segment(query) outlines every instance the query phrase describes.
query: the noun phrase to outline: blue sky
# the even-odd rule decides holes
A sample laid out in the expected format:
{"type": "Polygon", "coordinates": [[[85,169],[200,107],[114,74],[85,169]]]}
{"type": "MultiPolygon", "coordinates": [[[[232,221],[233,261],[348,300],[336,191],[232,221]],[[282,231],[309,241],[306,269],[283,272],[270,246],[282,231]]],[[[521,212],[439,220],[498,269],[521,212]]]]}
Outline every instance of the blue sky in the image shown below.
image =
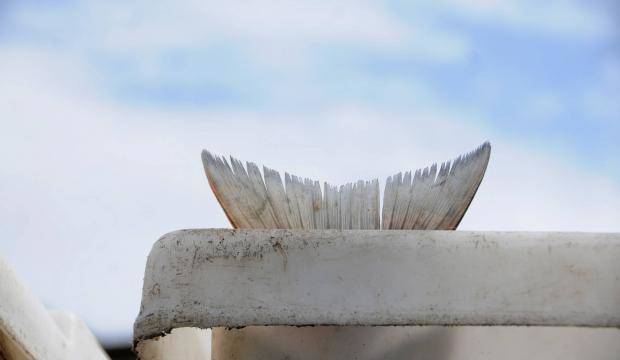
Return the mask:
{"type": "Polygon", "coordinates": [[[434,106],[456,113],[467,112],[479,124],[539,143],[552,142],[559,152],[619,177],[620,170],[613,158],[618,149],[620,109],[616,103],[620,67],[617,17],[619,9],[613,2],[531,2],[448,1],[432,5],[419,2],[355,3],[330,4],[322,3],[257,3],[222,5],[200,2],[181,4],[166,1],[151,7],[139,2],[106,2],[26,3],[5,5],[2,38],[5,43],[45,48],[52,52],[69,53],[88,64],[100,79],[100,90],[115,101],[132,106],[160,108],[257,109],[280,112],[319,108],[342,103],[360,103],[389,109],[434,106]]]}
{"type": "Polygon", "coordinates": [[[438,2],[404,1],[281,1],[217,2],[191,1],[125,1],[3,2],[0,6],[0,50],[2,149],[0,228],[5,229],[0,250],[50,306],[68,308],[86,319],[105,342],[127,341],[139,301],[139,290],[146,253],[158,236],[178,228],[228,226],[207,188],[200,169],[199,154],[201,147],[337,183],[360,177],[385,177],[394,172],[452,158],[488,139],[494,146],[491,167],[479,194],[462,226],[469,229],[618,231],[620,227],[620,141],[620,50],[619,7],[615,1],[534,1],[454,0],[438,2]],[[105,300],[117,313],[100,312],[105,294],[92,285],[92,278],[126,297],[105,300]],[[47,273],[41,269],[55,266],[54,256],[68,266],[47,273]]]}

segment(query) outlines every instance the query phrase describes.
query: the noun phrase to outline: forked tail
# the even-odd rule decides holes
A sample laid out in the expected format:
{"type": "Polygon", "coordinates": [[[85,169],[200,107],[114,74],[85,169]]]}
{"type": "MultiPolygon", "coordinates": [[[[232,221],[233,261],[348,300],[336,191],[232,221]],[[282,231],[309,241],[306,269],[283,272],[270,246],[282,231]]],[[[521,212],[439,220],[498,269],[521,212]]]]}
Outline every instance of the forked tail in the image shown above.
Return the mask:
{"type": "Polygon", "coordinates": [[[484,176],[489,159],[491,147],[489,142],[485,142],[475,150],[452,161],[443,162],[438,170],[437,164],[411,172],[399,173],[387,178],[383,198],[383,208],[380,213],[380,196],[378,180],[365,181],[361,180],[337,187],[324,182],[322,191],[319,182],[285,173],[284,182],[277,171],[264,167],[262,174],[256,164],[247,161],[245,168],[240,161],[231,157],[230,164],[224,158],[203,150],[202,159],[210,186],[232,225],[236,228],[329,229],[437,229],[452,230],[457,227],[470,204],[484,176]]]}

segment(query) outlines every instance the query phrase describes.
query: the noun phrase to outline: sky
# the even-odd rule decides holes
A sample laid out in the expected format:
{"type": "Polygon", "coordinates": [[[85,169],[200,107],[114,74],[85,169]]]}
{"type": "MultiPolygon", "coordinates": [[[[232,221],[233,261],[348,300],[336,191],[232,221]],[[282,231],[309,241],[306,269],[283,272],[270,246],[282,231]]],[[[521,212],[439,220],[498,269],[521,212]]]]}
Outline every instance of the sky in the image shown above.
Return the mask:
{"type": "Polygon", "coordinates": [[[70,310],[81,316],[105,344],[130,344],[133,321],[138,314],[145,261],[152,244],[164,233],[183,228],[230,227],[207,185],[199,155],[203,148],[306,177],[338,184],[359,179],[379,178],[383,186],[386,176],[457,157],[489,139],[493,147],[488,172],[460,228],[469,230],[620,231],[620,5],[613,1],[498,1],[494,0],[400,1],[178,1],[0,1],[0,253],[48,307],[70,310]]]}

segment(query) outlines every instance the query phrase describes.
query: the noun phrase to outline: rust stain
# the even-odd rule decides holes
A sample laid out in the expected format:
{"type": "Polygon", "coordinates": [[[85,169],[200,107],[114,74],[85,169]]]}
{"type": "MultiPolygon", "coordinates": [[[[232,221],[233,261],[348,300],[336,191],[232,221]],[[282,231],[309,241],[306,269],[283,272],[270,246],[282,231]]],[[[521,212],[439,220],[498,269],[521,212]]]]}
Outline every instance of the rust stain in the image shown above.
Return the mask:
{"type": "Polygon", "coordinates": [[[150,291],[150,293],[154,296],[158,296],[160,293],[160,287],[158,283],[155,283],[152,287],[150,291]]]}
{"type": "Polygon", "coordinates": [[[281,241],[277,241],[272,245],[274,249],[274,250],[280,254],[283,258],[283,271],[286,271],[287,263],[288,262],[287,255],[286,251],[285,251],[280,242],[281,241]]]}
{"type": "Polygon", "coordinates": [[[565,265],[564,267],[569,273],[578,277],[588,277],[592,274],[590,272],[577,266],[573,264],[568,264],[570,265],[565,265]]]}

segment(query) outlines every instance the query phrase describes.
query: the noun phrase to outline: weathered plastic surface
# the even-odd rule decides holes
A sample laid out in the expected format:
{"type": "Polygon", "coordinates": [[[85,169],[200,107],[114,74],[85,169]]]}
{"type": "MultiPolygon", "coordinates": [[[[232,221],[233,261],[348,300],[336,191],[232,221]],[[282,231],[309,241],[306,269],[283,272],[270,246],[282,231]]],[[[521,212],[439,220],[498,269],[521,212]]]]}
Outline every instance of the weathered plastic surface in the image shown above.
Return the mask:
{"type": "Polygon", "coordinates": [[[180,230],[166,235],[155,244],[147,262],[141,311],[135,324],[134,336],[137,341],[154,337],[178,327],[236,327],[254,325],[517,325],[620,327],[620,234],[574,233],[493,232],[334,230],[311,231],[293,230],[203,230],[180,230]]]}
{"type": "MultiPolygon", "coordinates": [[[[394,360],[408,359],[423,360],[548,360],[554,359],[571,360],[618,360],[620,352],[620,330],[613,328],[555,327],[457,326],[359,327],[333,326],[327,327],[305,327],[261,326],[227,330],[221,328],[213,329],[214,333],[225,332],[226,336],[218,336],[218,347],[214,345],[211,360],[249,359],[255,360],[270,359],[309,360],[319,359],[394,360]]],[[[144,357],[145,360],[172,358],[168,357],[152,358],[144,357]]],[[[191,359],[204,359],[208,357],[195,357],[191,359]]],[[[167,339],[170,335],[159,339],[167,339]]],[[[185,359],[189,357],[175,357],[185,359]]]]}
{"type": "MultiPolygon", "coordinates": [[[[135,349],[141,360],[162,360],[166,359],[199,360],[206,360],[211,358],[211,332],[205,329],[189,328],[178,328],[173,330],[170,334],[152,339],[146,340],[138,343],[135,349]]],[[[227,355],[221,359],[231,359],[227,355]]]]}
{"type": "Polygon", "coordinates": [[[49,312],[21,281],[10,266],[0,256],[0,357],[14,360],[31,359],[57,360],[108,359],[108,357],[90,331],[82,321],[73,314],[65,312],[49,312]]]}

